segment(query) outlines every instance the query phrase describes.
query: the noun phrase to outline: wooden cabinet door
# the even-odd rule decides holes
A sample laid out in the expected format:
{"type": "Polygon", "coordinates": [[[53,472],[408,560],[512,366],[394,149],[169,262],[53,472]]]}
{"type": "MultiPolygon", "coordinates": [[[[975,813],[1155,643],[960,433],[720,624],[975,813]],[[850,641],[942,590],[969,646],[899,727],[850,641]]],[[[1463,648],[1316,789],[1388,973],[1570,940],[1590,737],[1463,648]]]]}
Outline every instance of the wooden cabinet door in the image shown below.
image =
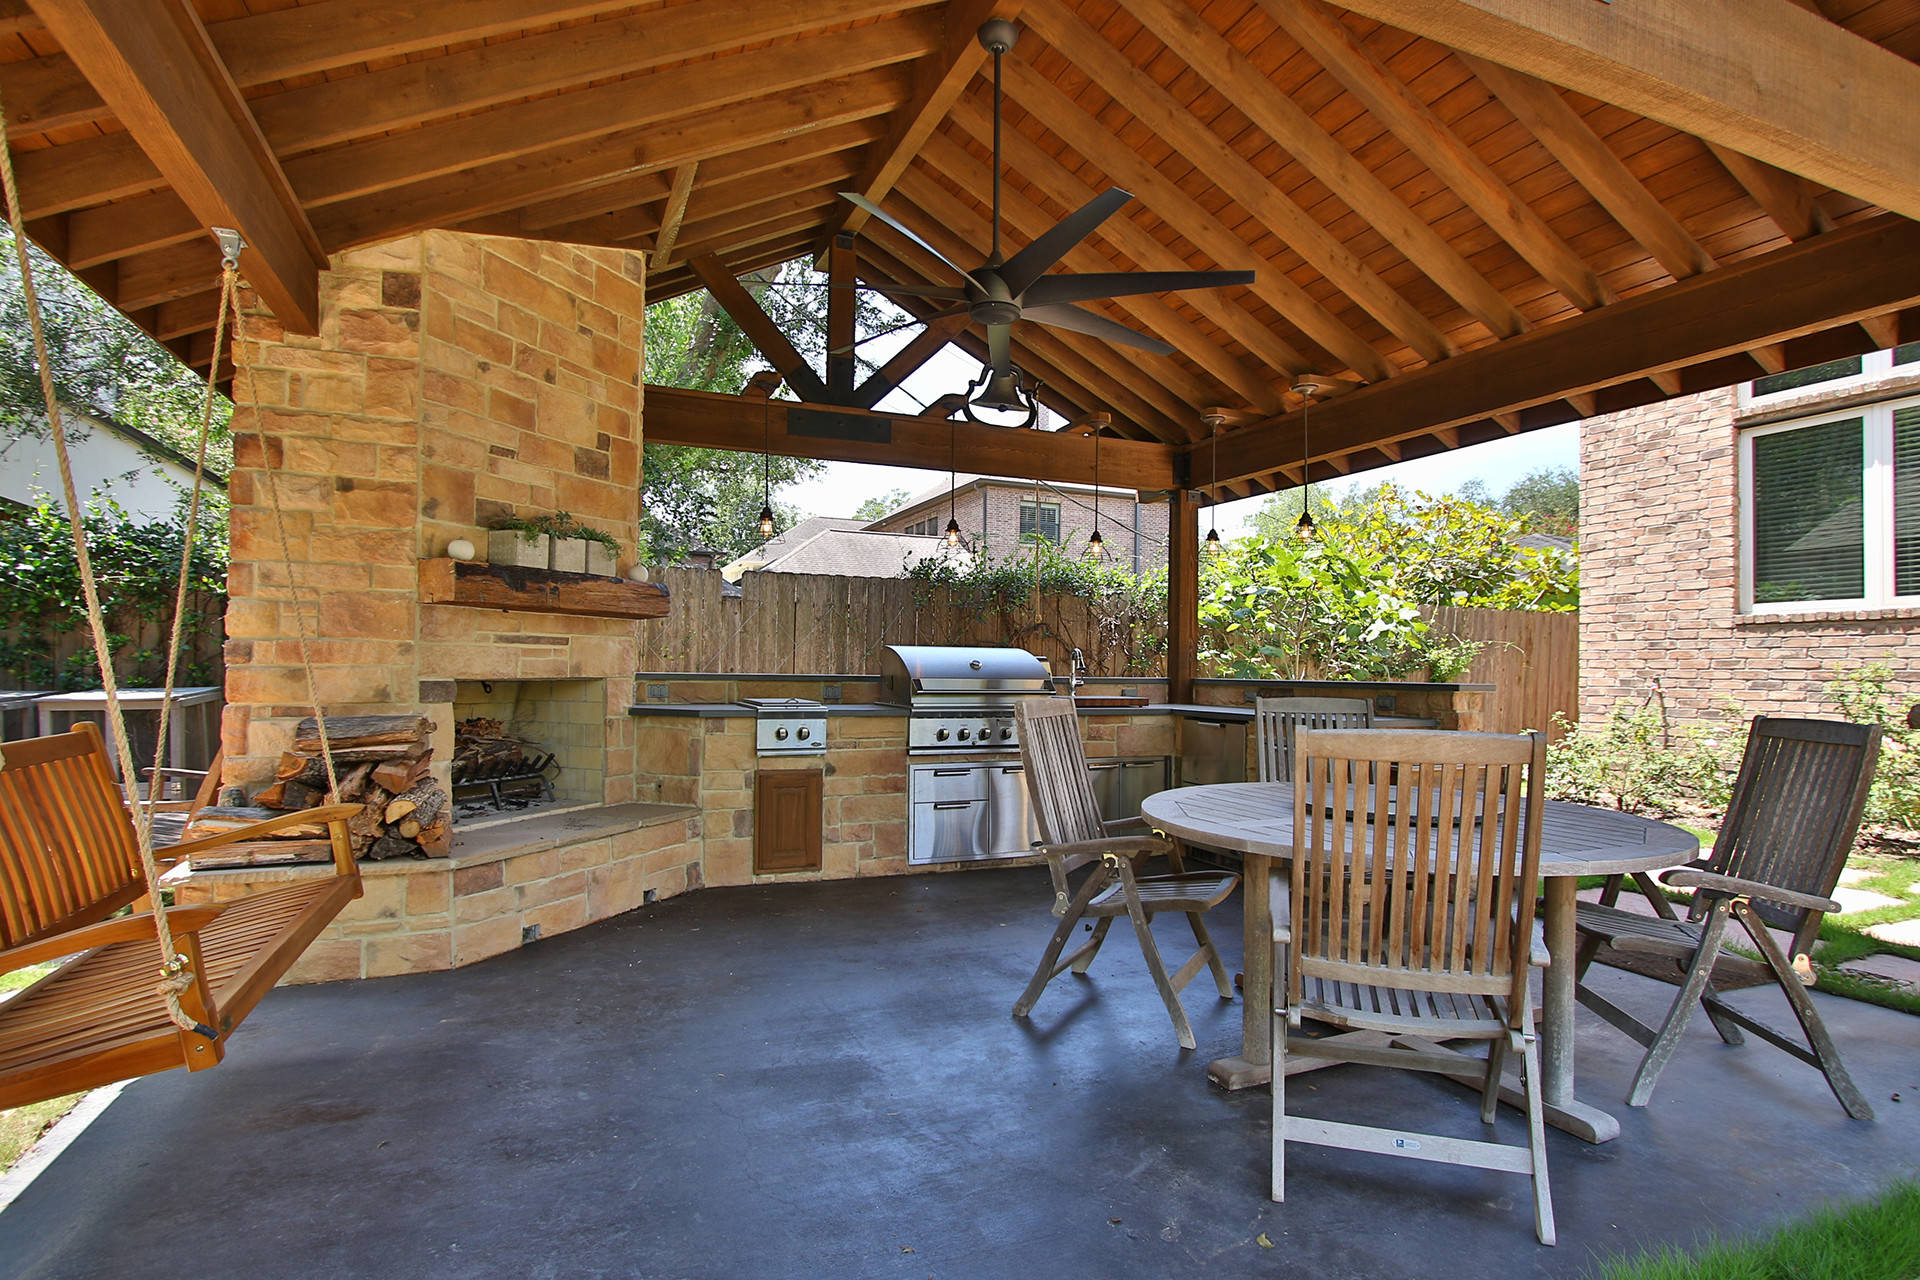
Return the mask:
{"type": "Polygon", "coordinates": [[[822,869],[824,772],[813,770],[760,770],[755,777],[755,838],[753,870],[757,874],[818,870],[822,869]]]}

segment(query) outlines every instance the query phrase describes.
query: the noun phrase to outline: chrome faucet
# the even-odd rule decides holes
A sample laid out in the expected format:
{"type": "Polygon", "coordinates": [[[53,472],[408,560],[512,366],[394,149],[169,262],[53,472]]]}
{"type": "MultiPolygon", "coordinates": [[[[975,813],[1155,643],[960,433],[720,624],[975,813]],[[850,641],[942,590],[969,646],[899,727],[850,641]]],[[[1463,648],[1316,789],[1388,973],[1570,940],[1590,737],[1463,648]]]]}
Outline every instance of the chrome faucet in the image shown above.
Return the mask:
{"type": "Polygon", "coordinates": [[[1085,674],[1088,669],[1082,649],[1075,647],[1070,650],[1070,664],[1069,685],[1070,693],[1076,693],[1081,686],[1086,683],[1085,674]]]}

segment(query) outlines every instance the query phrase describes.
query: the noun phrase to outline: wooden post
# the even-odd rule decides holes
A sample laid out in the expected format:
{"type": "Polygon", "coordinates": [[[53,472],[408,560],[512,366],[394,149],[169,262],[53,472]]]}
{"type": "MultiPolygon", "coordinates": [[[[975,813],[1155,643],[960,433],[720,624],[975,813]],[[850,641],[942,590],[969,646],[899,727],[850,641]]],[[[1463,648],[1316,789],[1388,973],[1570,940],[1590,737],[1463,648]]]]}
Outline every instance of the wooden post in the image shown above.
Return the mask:
{"type": "Polygon", "coordinates": [[[1168,646],[1167,650],[1168,702],[1191,703],[1194,699],[1194,681],[1198,633],[1198,562],[1199,556],[1197,507],[1189,490],[1183,487],[1174,489],[1169,498],[1168,573],[1168,646]]]}
{"type": "Polygon", "coordinates": [[[853,235],[844,232],[835,236],[828,255],[829,266],[827,384],[832,399],[838,403],[851,403],[854,391],[855,366],[856,266],[853,235]]]}

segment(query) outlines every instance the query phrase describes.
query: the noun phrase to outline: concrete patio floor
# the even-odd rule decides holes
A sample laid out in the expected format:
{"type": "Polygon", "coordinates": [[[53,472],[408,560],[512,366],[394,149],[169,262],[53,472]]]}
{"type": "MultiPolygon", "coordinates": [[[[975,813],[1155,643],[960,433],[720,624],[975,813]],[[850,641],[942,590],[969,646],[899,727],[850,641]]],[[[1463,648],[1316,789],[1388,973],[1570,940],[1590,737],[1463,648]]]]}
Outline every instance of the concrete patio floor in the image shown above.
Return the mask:
{"type": "MultiPolygon", "coordinates": [[[[1204,1063],[1238,1045],[1239,1005],[1219,1002],[1203,977],[1186,995],[1201,1049],[1181,1053],[1130,938],[1116,933],[1087,984],[1061,978],[1025,1023],[1007,1013],[1051,927],[1043,872],[995,870],[950,875],[708,891],[672,900],[455,972],[277,991],[253,1016],[219,1069],[137,1081],[0,1216],[0,1274],[9,1277],[848,1277],[1395,1276],[1583,1275],[1600,1255],[1643,1243],[1763,1230],[1829,1201],[1865,1197],[1913,1170],[1920,1143],[1920,1018],[1816,996],[1879,1120],[1850,1122],[1814,1071],[1761,1044],[1728,1050],[1698,1018],[1647,1110],[1622,1106],[1634,1045],[1582,1014],[1580,1095],[1622,1116],[1623,1137],[1599,1149],[1549,1132],[1559,1248],[1536,1245],[1522,1178],[1301,1148],[1290,1153],[1288,1204],[1267,1201],[1267,1092],[1228,1095],[1207,1084],[1204,1063]]],[[[1481,1130],[1466,1091],[1443,1081],[1351,1067],[1309,1076],[1290,1091],[1303,1111],[1389,1116],[1468,1137],[1481,1130]]],[[[1604,989],[1631,1008],[1654,1011],[1671,988],[1611,974],[1604,989]]],[[[1229,906],[1215,927],[1232,963],[1239,923],[1229,906]]],[[[1752,990],[1736,1001],[1784,1017],[1777,994],[1752,990]]],[[[1510,1112],[1499,1123],[1507,1141],[1523,1131],[1510,1112]]]]}

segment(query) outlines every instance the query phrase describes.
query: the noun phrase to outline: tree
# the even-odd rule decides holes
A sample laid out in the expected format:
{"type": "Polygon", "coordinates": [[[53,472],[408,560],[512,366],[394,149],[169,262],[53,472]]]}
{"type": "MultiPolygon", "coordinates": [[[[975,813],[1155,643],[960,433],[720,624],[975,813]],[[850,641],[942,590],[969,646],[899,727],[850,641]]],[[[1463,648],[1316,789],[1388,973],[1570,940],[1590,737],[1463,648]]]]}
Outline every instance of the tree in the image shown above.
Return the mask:
{"type": "Polygon", "coordinates": [[[898,488],[879,495],[868,496],[855,511],[853,518],[871,521],[879,519],[889,514],[907,500],[910,495],[908,489],[898,488]]]}
{"type": "MultiPolygon", "coordinates": [[[[56,261],[30,243],[28,249],[48,348],[54,360],[53,380],[62,408],[114,418],[158,438],[191,457],[195,449],[205,393],[204,381],[56,261]]],[[[11,232],[0,224],[0,250],[7,262],[0,270],[0,434],[7,438],[45,438],[49,429],[23,289],[11,232]]],[[[216,395],[209,440],[209,464],[219,471],[231,468],[230,401],[216,395]]],[[[62,415],[71,439],[85,435],[83,425],[62,415]]]]}
{"type": "MultiPolygon", "coordinates": [[[[1270,495],[1249,519],[1249,530],[1255,536],[1267,542],[1274,542],[1295,538],[1302,507],[1301,489],[1294,489],[1270,495]]],[[[1325,486],[1311,489],[1311,513],[1316,524],[1325,521],[1334,510],[1334,504],[1329,498],[1325,486]]]]}
{"type": "Polygon", "coordinates": [[[1578,537],[1579,497],[1579,478],[1576,470],[1566,467],[1539,469],[1522,477],[1501,497],[1500,506],[1505,513],[1523,521],[1530,532],[1573,538],[1578,537]]]}
{"type": "MultiPolygon", "coordinates": [[[[757,517],[768,492],[819,473],[820,462],[699,448],[648,444],[644,446],[641,535],[647,559],[672,559],[697,546],[734,557],[760,544],[757,517]]],[[[742,391],[755,371],[769,367],[731,317],[703,290],[651,305],[647,310],[646,380],[656,384],[732,394],[742,391]]],[[[740,281],[797,349],[819,367],[825,359],[828,287],[801,259],[744,277],[740,281]]],[[[904,317],[871,294],[856,295],[856,333],[870,335],[904,317]]],[[[777,524],[785,529],[802,517],[793,507],[772,500],[777,524]]],[[[874,366],[855,352],[856,369],[864,373],[874,366]]]]}

